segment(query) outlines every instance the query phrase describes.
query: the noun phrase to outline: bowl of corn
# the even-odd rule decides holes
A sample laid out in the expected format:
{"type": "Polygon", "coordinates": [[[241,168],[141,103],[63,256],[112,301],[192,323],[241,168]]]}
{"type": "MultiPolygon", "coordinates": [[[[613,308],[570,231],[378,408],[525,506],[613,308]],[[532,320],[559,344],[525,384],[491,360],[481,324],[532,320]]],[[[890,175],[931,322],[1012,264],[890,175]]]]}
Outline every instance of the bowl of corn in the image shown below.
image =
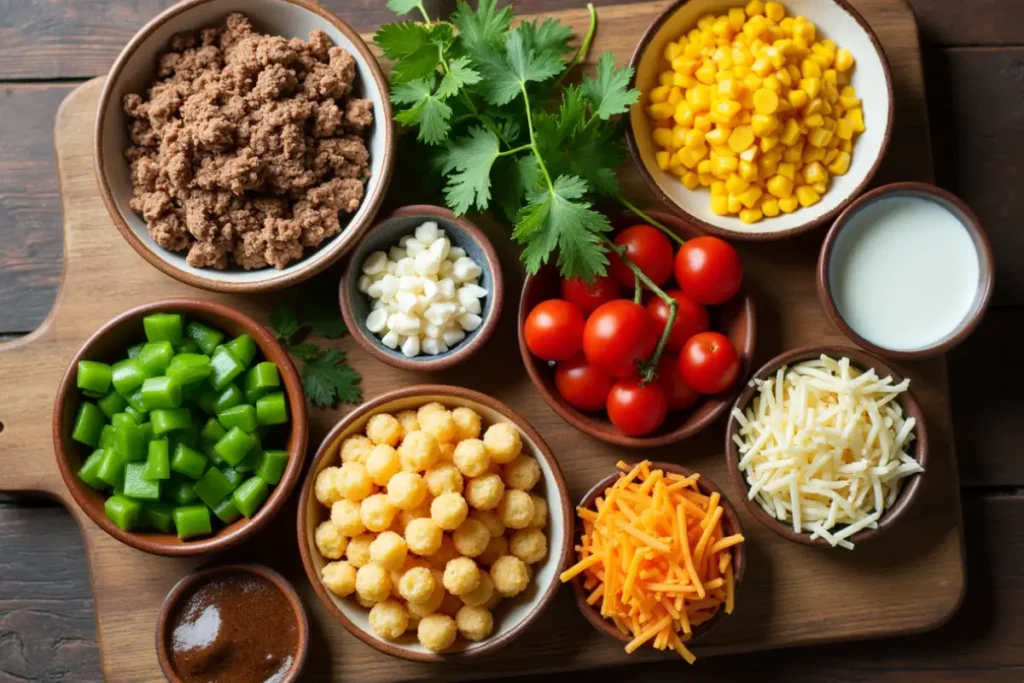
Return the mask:
{"type": "Polygon", "coordinates": [[[744,5],[726,0],[677,0],[656,19],[641,38],[631,60],[641,98],[631,110],[628,144],[641,176],[656,195],[705,231],[735,240],[768,240],[789,237],[832,221],[867,186],[881,162],[891,135],[893,120],[893,91],[890,70],[876,34],[846,0],[789,0],[784,3],[753,0],[744,5]]]}

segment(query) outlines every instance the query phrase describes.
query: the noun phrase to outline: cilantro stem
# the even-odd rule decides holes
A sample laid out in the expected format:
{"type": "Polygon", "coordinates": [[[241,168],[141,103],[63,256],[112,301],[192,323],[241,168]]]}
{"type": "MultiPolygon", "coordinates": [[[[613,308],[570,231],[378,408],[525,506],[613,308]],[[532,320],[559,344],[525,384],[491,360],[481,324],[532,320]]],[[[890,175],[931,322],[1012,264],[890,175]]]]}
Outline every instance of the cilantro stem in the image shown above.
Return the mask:
{"type": "Polygon", "coordinates": [[[529,98],[525,82],[520,82],[521,91],[523,95],[530,140],[530,147],[534,155],[543,174],[550,192],[554,193],[554,185],[548,170],[539,152],[533,122],[529,98]]]}
{"type": "Polygon", "coordinates": [[[423,17],[426,25],[429,27],[433,24],[428,14],[422,1],[417,2],[416,6],[419,11],[423,17]]]}
{"type": "Polygon", "coordinates": [[[627,209],[653,226],[659,229],[671,239],[675,241],[680,245],[686,243],[681,237],[661,223],[641,210],[620,194],[617,198],[627,209]]]}
{"type": "Polygon", "coordinates": [[[635,287],[634,296],[634,302],[638,304],[642,303],[642,284],[638,278],[634,278],[635,287]]]}
{"type": "Polygon", "coordinates": [[[499,152],[497,156],[500,157],[512,155],[520,152],[532,149],[532,145],[528,143],[517,147],[500,152],[499,152]]]}
{"type": "Polygon", "coordinates": [[[590,49],[592,41],[596,33],[598,19],[596,9],[592,3],[586,4],[590,15],[589,29],[583,41],[565,70],[555,83],[555,87],[560,86],[562,82],[576,66],[585,61],[590,49]]]}

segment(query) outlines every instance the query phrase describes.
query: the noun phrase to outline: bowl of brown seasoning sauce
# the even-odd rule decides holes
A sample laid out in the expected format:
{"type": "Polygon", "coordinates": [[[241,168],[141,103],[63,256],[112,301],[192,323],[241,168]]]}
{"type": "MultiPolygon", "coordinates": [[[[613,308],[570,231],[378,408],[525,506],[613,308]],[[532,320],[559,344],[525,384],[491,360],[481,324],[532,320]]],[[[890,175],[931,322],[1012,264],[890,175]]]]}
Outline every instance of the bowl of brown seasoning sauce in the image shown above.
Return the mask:
{"type": "Polygon", "coordinates": [[[290,683],[299,680],[309,648],[309,623],[304,607],[292,585],[278,573],[263,566],[251,564],[217,565],[194,573],[180,580],[166,598],[158,618],[156,641],[157,654],[163,672],[170,683],[290,683]]]}

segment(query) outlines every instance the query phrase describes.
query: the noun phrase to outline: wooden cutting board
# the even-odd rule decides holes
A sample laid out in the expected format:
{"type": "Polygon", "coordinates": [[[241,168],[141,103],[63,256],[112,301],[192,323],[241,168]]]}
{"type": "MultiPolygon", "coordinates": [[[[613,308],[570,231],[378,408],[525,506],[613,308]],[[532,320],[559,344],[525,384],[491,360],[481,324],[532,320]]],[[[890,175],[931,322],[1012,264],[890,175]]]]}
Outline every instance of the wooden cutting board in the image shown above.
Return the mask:
{"type": "MultiPolygon", "coordinates": [[[[74,90],[58,112],[55,135],[64,214],[64,281],[52,313],[37,331],[0,349],[0,490],[42,492],[65,503],[81,525],[93,584],[103,669],[108,681],[162,681],[153,646],[157,610],[173,583],[202,562],[150,556],[111,539],[75,507],[58,474],[51,445],[50,413],[58,380],[81,343],[105,321],[130,306],[166,297],[189,295],[220,299],[264,320],[278,299],[272,296],[220,296],[192,289],[158,272],[137,256],[115,230],[101,201],[93,172],[92,131],[101,78],[74,90]]],[[[695,649],[699,657],[925,631],[939,626],[957,610],[965,588],[962,529],[944,360],[895,365],[910,379],[927,415],[932,453],[919,504],[894,532],[853,552],[820,550],[790,543],[761,527],[738,505],[748,533],[749,569],[736,613],[695,649]]],[[[310,609],[314,633],[307,680],[386,680],[475,678],[543,671],[590,669],[661,656],[645,648],[628,659],[618,643],[600,637],[580,616],[566,588],[532,631],[490,659],[440,668],[388,658],[354,639],[321,608],[302,570],[297,551],[294,499],[267,530],[238,550],[206,561],[256,560],[280,570],[296,584],[310,609]]],[[[455,371],[429,377],[392,369],[371,358],[350,340],[337,342],[362,374],[367,398],[397,386],[433,381],[464,385],[492,394],[526,416],[558,455],[575,501],[620,459],[652,458],[686,463],[729,489],[721,448],[724,419],[690,441],[657,451],[631,454],[594,440],[569,427],[544,404],[525,375],[516,346],[515,305],[509,305],[489,348],[455,371]]],[[[792,241],[741,247],[750,285],[756,293],[759,319],[758,362],[792,346],[844,340],[825,321],[814,290],[814,264],[822,232],[792,241]]],[[[911,10],[900,0],[854,0],[882,40],[893,71],[898,114],[892,143],[878,180],[932,179],[918,32],[911,10]]],[[[638,36],[666,2],[601,6],[601,26],[591,54],[612,50],[620,62],[628,60],[638,36]]],[[[501,253],[510,290],[517,292],[522,275],[505,226],[483,223],[501,253]]],[[[344,411],[311,410],[311,452],[344,411]]],[[[654,206],[631,168],[624,170],[626,194],[654,206]]],[[[587,23],[583,9],[553,14],[581,30],[587,23]]],[[[401,202],[400,188],[392,187],[392,205],[401,202]]]]}

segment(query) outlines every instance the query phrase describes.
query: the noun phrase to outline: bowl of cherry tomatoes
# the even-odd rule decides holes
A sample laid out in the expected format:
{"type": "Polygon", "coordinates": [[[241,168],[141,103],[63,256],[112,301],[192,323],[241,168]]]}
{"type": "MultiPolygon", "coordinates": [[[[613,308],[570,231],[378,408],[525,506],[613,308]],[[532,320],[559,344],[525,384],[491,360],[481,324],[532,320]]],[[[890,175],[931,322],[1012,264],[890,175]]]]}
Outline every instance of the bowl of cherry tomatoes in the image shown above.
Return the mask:
{"type": "Polygon", "coordinates": [[[751,368],[756,335],[754,302],[743,286],[743,266],[734,248],[722,239],[704,235],[684,219],[652,210],[649,217],[672,234],[644,223],[630,212],[611,219],[617,253],[609,253],[608,274],[589,282],[561,278],[556,268],[549,265],[525,279],[518,320],[520,352],[529,375],[542,397],[562,418],[581,431],[602,440],[627,447],[654,447],[678,442],[701,431],[729,408],[751,368]],[[675,315],[670,327],[671,308],[674,301],[675,315]]]}

